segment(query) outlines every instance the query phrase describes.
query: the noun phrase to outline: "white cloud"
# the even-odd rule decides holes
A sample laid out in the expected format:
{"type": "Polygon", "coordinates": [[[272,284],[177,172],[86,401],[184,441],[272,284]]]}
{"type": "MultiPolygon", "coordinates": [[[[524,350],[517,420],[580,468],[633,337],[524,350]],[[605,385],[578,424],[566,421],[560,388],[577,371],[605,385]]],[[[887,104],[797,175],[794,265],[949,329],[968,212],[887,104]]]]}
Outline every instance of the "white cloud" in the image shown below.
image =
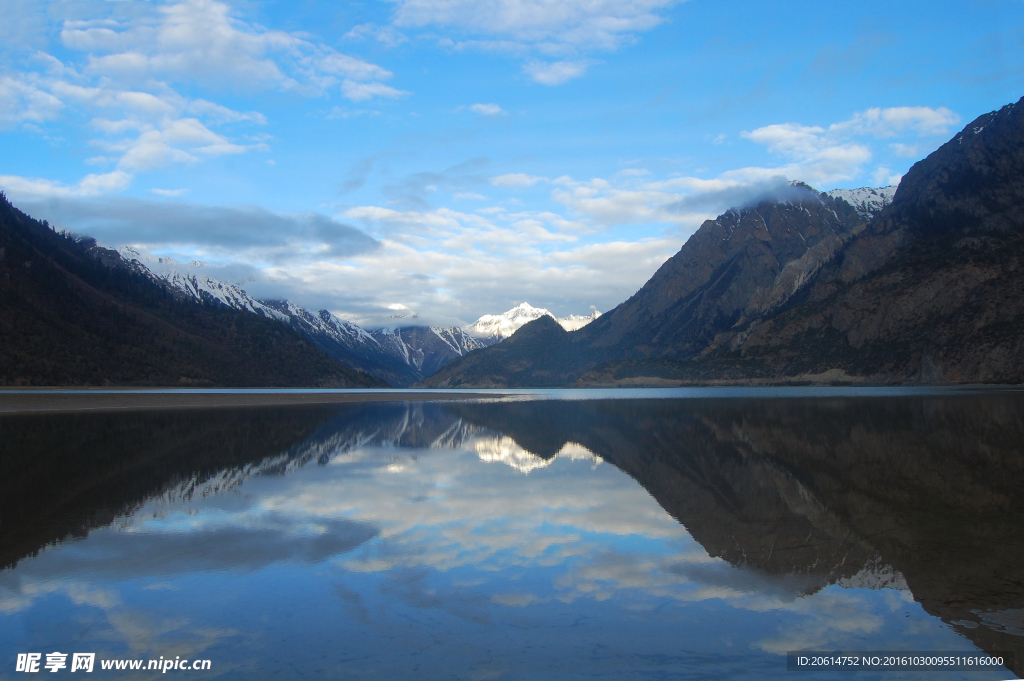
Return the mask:
{"type": "Polygon", "coordinates": [[[914,158],[919,157],[921,153],[921,149],[920,145],[914,144],[893,143],[888,146],[897,156],[907,158],[914,158]]]}
{"type": "Polygon", "coordinates": [[[175,95],[158,96],[147,92],[117,89],[108,87],[85,87],[57,80],[52,86],[52,92],[57,95],[87,105],[100,108],[113,108],[142,115],[157,116],[172,115],[181,103],[182,99],[175,95]]]}
{"type": "Polygon", "coordinates": [[[620,189],[606,180],[598,178],[585,182],[578,182],[562,178],[559,187],[552,191],[552,198],[576,213],[605,226],[651,223],[690,223],[703,220],[707,215],[702,214],[696,217],[671,210],[670,207],[682,198],[683,194],[660,190],[655,183],[631,189],[620,189]]]}
{"type": "Polygon", "coordinates": [[[391,72],[378,66],[350,56],[338,53],[332,53],[322,58],[318,67],[325,72],[340,75],[349,79],[364,81],[369,80],[385,80],[394,76],[391,72]]]}
{"type": "Polygon", "coordinates": [[[538,61],[533,61],[524,65],[523,69],[535,82],[549,86],[559,85],[584,75],[588,69],[594,62],[590,60],[578,60],[574,61],[560,61],[551,63],[538,61]]]}
{"type": "Polygon", "coordinates": [[[166,197],[178,197],[186,195],[191,191],[186,188],[172,189],[166,189],[154,188],[150,190],[153,194],[166,197]]]}
{"type": "Polygon", "coordinates": [[[394,25],[403,28],[428,28],[449,33],[437,42],[441,47],[457,50],[469,49],[505,54],[527,59],[523,69],[535,82],[550,86],[559,85],[584,75],[594,61],[584,58],[587,53],[615,50],[634,39],[637,34],[651,29],[665,21],[667,10],[685,0],[395,0],[394,25]]]}
{"type": "MultiPolygon", "coordinates": [[[[922,138],[948,134],[949,127],[958,123],[959,117],[947,108],[932,109],[927,107],[894,107],[885,109],[873,108],[855,114],[848,120],[833,124],[827,128],[789,123],[768,125],[742,134],[745,138],[767,147],[769,151],[787,158],[792,163],[773,169],[750,168],[733,171],[733,177],[753,180],[757,178],[766,179],[766,171],[792,179],[800,179],[815,185],[847,181],[858,177],[873,157],[872,151],[864,141],[854,138],[891,138],[898,135],[912,134],[922,138]]],[[[897,155],[912,156],[918,154],[921,146],[894,143],[889,146],[897,155]]],[[[885,177],[886,181],[898,177],[886,169],[885,173],[875,173],[874,178],[885,177]]]]}
{"type": "Polygon", "coordinates": [[[25,122],[41,123],[56,117],[63,105],[59,99],[31,83],[5,76],[0,76],[0,129],[12,127],[25,122]]]}
{"type": "MultiPolygon", "coordinates": [[[[143,84],[157,78],[241,89],[281,89],[316,95],[349,82],[382,81],[394,75],[386,69],[356,57],[340,53],[329,46],[311,41],[303,34],[265,29],[237,18],[228,5],[212,0],[184,0],[137,16],[131,21],[100,26],[79,22],[66,21],[60,35],[66,47],[90,53],[84,73],[122,83],[143,84]]],[[[393,91],[381,86],[382,96],[394,96],[393,91]]]]}
{"type": "Polygon", "coordinates": [[[920,136],[947,136],[950,128],[960,122],[960,118],[957,114],[945,107],[935,109],[920,106],[915,107],[871,108],[856,114],[849,120],[829,126],[832,132],[870,135],[881,138],[887,138],[907,132],[913,132],[920,136]]]}
{"type": "Polygon", "coordinates": [[[872,174],[872,184],[875,186],[892,186],[899,185],[902,178],[902,174],[894,173],[890,168],[883,166],[879,166],[872,174]]]}
{"type": "Polygon", "coordinates": [[[494,116],[507,113],[499,105],[492,103],[475,103],[469,107],[470,111],[485,116],[494,116]]]}
{"type": "Polygon", "coordinates": [[[218,104],[200,99],[188,103],[186,110],[190,113],[202,116],[217,123],[226,123],[249,122],[261,125],[267,125],[267,118],[259,111],[243,112],[238,112],[218,104]]]}
{"type": "Polygon", "coordinates": [[[364,40],[370,36],[387,47],[394,47],[408,41],[408,38],[391,26],[381,26],[371,23],[366,23],[355,26],[343,36],[344,39],[351,40],[364,40]]]}
{"type": "Polygon", "coordinates": [[[103,56],[91,56],[89,62],[90,72],[127,77],[171,77],[238,86],[281,86],[291,81],[269,55],[273,51],[298,49],[303,40],[285,32],[260,30],[233,18],[228,5],[208,0],[187,0],[160,7],[157,15],[144,17],[118,30],[106,27],[78,27],[67,23],[60,34],[66,47],[92,53],[109,53],[103,56]]]}
{"type": "Polygon", "coordinates": [[[664,11],[677,4],[679,0],[398,0],[394,24],[403,27],[428,27],[448,28],[473,35],[494,35],[530,43],[553,43],[585,48],[614,49],[632,34],[651,29],[664,21],[664,11]]]}
{"type": "MultiPolygon", "coordinates": [[[[232,142],[222,135],[214,132],[194,118],[165,119],[158,127],[143,125],[141,134],[135,139],[110,140],[100,140],[95,143],[111,152],[121,153],[118,166],[136,172],[159,168],[174,163],[190,164],[198,162],[201,156],[214,156],[240,154],[252,149],[266,149],[263,143],[240,145],[232,142]]],[[[99,121],[98,127],[113,131],[129,128],[116,122],[109,125],[99,121]]]]}
{"type": "Polygon", "coordinates": [[[809,157],[828,144],[824,138],[825,129],[818,127],[804,126],[790,123],[769,125],[744,134],[746,138],[768,147],[770,151],[798,157],[809,157]]]}
{"type": "Polygon", "coordinates": [[[18,199],[50,198],[54,197],[65,198],[94,197],[123,190],[131,184],[132,175],[120,170],[103,174],[89,174],[72,186],[51,180],[38,178],[25,178],[17,176],[0,176],[0,185],[9,196],[18,199]]]}
{"type": "Polygon", "coordinates": [[[509,173],[490,178],[490,183],[494,186],[521,188],[532,186],[537,183],[545,180],[545,178],[521,173],[509,173]]]}
{"type": "Polygon", "coordinates": [[[510,296],[554,306],[562,314],[587,312],[591,304],[606,310],[637,289],[680,246],[678,239],[657,239],[607,244],[580,244],[581,235],[595,232],[591,225],[546,211],[503,212],[485,216],[443,208],[430,211],[403,211],[377,206],[361,206],[346,210],[342,217],[379,236],[383,247],[344,263],[325,260],[291,260],[287,266],[265,271],[265,286],[299,300],[316,298],[362,323],[387,323],[379,316],[384,304],[398,301],[419,313],[422,319],[471,321],[485,312],[508,308],[510,296]]]}
{"type": "Polygon", "coordinates": [[[357,82],[349,80],[344,80],[341,87],[343,95],[347,98],[353,101],[364,101],[374,97],[397,98],[412,94],[377,82],[357,82]]]}

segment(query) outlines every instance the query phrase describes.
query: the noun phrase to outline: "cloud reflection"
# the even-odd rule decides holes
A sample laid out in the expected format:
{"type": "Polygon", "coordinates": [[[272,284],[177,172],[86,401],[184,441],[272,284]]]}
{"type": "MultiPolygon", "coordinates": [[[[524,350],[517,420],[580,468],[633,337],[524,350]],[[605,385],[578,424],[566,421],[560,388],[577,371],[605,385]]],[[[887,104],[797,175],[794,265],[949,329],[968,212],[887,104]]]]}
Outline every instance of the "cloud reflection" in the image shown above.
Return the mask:
{"type": "MultiPolygon", "coordinates": [[[[126,606],[120,585],[133,580],[151,580],[165,590],[200,573],[231,572],[242,578],[282,564],[314,580],[328,580],[339,610],[353,623],[386,630],[398,611],[434,622],[439,615],[473,628],[511,621],[534,628],[552,614],[604,605],[622,613],[656,613],[667,622],[691,622],[701,613],[723,610],[772,623],[772,627],[745,634],[751,648],[775,654],[799,643],[825,646],[880,632],[885,620],[885,601],[835,586],[820,590],[820,578],[797,574],[771,575],[714,558],[639,484],[579,442],[552,442],[547,456],[539,456],[508,436],[470,423],[440,408],[382,406],[339,417],[284,454],[199,481],[181,482],[86,539],[54,547],[0,575],[0,609],[8,614],[25,611],[43,596],[61,593],[77,604],[100,609],[132,649],[150,647],[163,633],[192,628],[183,620],[153,620],[151,629],[129,626],[138,613],[126,606]]],[[[899,587],[902,577],[880,562],[849,579],[849,587],[899,587]]]]}

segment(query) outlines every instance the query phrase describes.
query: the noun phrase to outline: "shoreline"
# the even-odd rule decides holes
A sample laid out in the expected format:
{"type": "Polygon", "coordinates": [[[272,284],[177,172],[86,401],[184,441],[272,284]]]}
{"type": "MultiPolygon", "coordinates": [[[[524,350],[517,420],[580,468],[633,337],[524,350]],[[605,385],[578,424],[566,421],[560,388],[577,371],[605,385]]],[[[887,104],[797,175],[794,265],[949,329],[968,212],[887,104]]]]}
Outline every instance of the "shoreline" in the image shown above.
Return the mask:
{"type": "Polygon", "coordinates": [[[284,407],[389,402],[469,401],[484,399],[566,399],[570,400],[635,399],[794,399],[908,397],[913,396],[957,396],[992,393],[1024,393],[1024,385],[968,384],[964,385],[867,386],[785,386],[731,385],[642,388],[570,388],[364,389],[107,387],[75,388],[50,387],[0,388],[0,417],[21,414],[70,413],[180,409],[284,407]]]}
{"type": "Polygon", "coordinates": [[[283,406],[302,406],[399,401],[427,401],[477,399],[494,394],[469,390],[463,391],[367,390],[307,391],[299,389],[200,389],[145,388],[28,388],[24,389],[0,390],[0,415],[82,412],[130,411],[164,409],[237,408],[283,406]]]}

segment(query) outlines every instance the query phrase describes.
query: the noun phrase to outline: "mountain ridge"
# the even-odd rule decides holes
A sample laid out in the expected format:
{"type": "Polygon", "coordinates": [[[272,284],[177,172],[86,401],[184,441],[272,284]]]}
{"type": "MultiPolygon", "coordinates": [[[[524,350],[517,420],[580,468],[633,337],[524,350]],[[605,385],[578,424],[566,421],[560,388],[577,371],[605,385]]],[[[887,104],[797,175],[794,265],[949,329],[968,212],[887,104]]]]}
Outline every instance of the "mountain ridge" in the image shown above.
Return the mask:
{"type": "Polygon", "coordinates": [[[45,222],[36,221],[16,208],[0,193],[0,385],[122,385],[380,387],[382,382],[324,356],[303,336],[275,321],[217,304],[204,304],[177,296],[137,268],[127,265],[117,252],[97,246],[95,240],[56,232],[45,222]]]}
{"type": "Polygon", "coordinates": [[[221,281],[210,276],[206,264],[197,260],[187,263],[179,263],[170,258],[154,256],[125,245],[115,251],[96,246],[94,253],[111,267],[124,264],[184,297],[205,303],[221,304],[282,322],[301,332],[328,356],[351,367],[380,379],[394,387],[407,387],[437,371],[451,361],[475,350],[502,342],[524,324],[546,314],[568,330],[578,329],[600,316],[599,312],[558,318],[545,308],[536,308],[525,302],[501,314],[481,316],[475,323],[462,327],[402,325],[365,329],[324,309],[313,312],[287,300],[255,299],[238,284],[221,281]]]}
{"type": "Polygon", "coordinates": [[[782,198],[768,198],[705,222],[636,294],[583,329],[549,341],[559,344],[541,355],[520,344],[521,355],[483,351],[481,357],[454,362],[420,384],[426,387],[489,387],[659,385],[762,383],[1019,383],[1024,381],[1024,303],[1019,295],[1024,284],[1024,106],[1024,100],[980,117],[908,172],[887,205],[885,193],[874,189],[876,198],[853,206],[841,192],[819,193],[797,182],[782,198]],[[503,384],[494,380],[504,373],[510,377],[503,384]]]}

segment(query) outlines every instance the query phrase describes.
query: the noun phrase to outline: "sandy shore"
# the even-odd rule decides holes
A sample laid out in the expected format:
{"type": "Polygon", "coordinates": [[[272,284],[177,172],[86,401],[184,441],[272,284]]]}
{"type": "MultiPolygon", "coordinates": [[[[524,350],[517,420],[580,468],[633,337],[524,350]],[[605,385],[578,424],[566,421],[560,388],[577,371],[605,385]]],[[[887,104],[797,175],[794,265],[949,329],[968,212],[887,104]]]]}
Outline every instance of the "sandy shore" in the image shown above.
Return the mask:
{"type": "MultiPolygon", "coordinates": [[[[279,391],[274,389],[239,391],[213,391],[141,389],[94,390],[36,389],[14,390],[0,390],[0,414],[52,412],[107,411],[133,410],[313,405],[394,401],[414,401],[472,399],[483,397],[483,393],[468,390],[408,391],[279,391]]],[[[486,396],[495,397],[493,391],[486,396]]]]}

